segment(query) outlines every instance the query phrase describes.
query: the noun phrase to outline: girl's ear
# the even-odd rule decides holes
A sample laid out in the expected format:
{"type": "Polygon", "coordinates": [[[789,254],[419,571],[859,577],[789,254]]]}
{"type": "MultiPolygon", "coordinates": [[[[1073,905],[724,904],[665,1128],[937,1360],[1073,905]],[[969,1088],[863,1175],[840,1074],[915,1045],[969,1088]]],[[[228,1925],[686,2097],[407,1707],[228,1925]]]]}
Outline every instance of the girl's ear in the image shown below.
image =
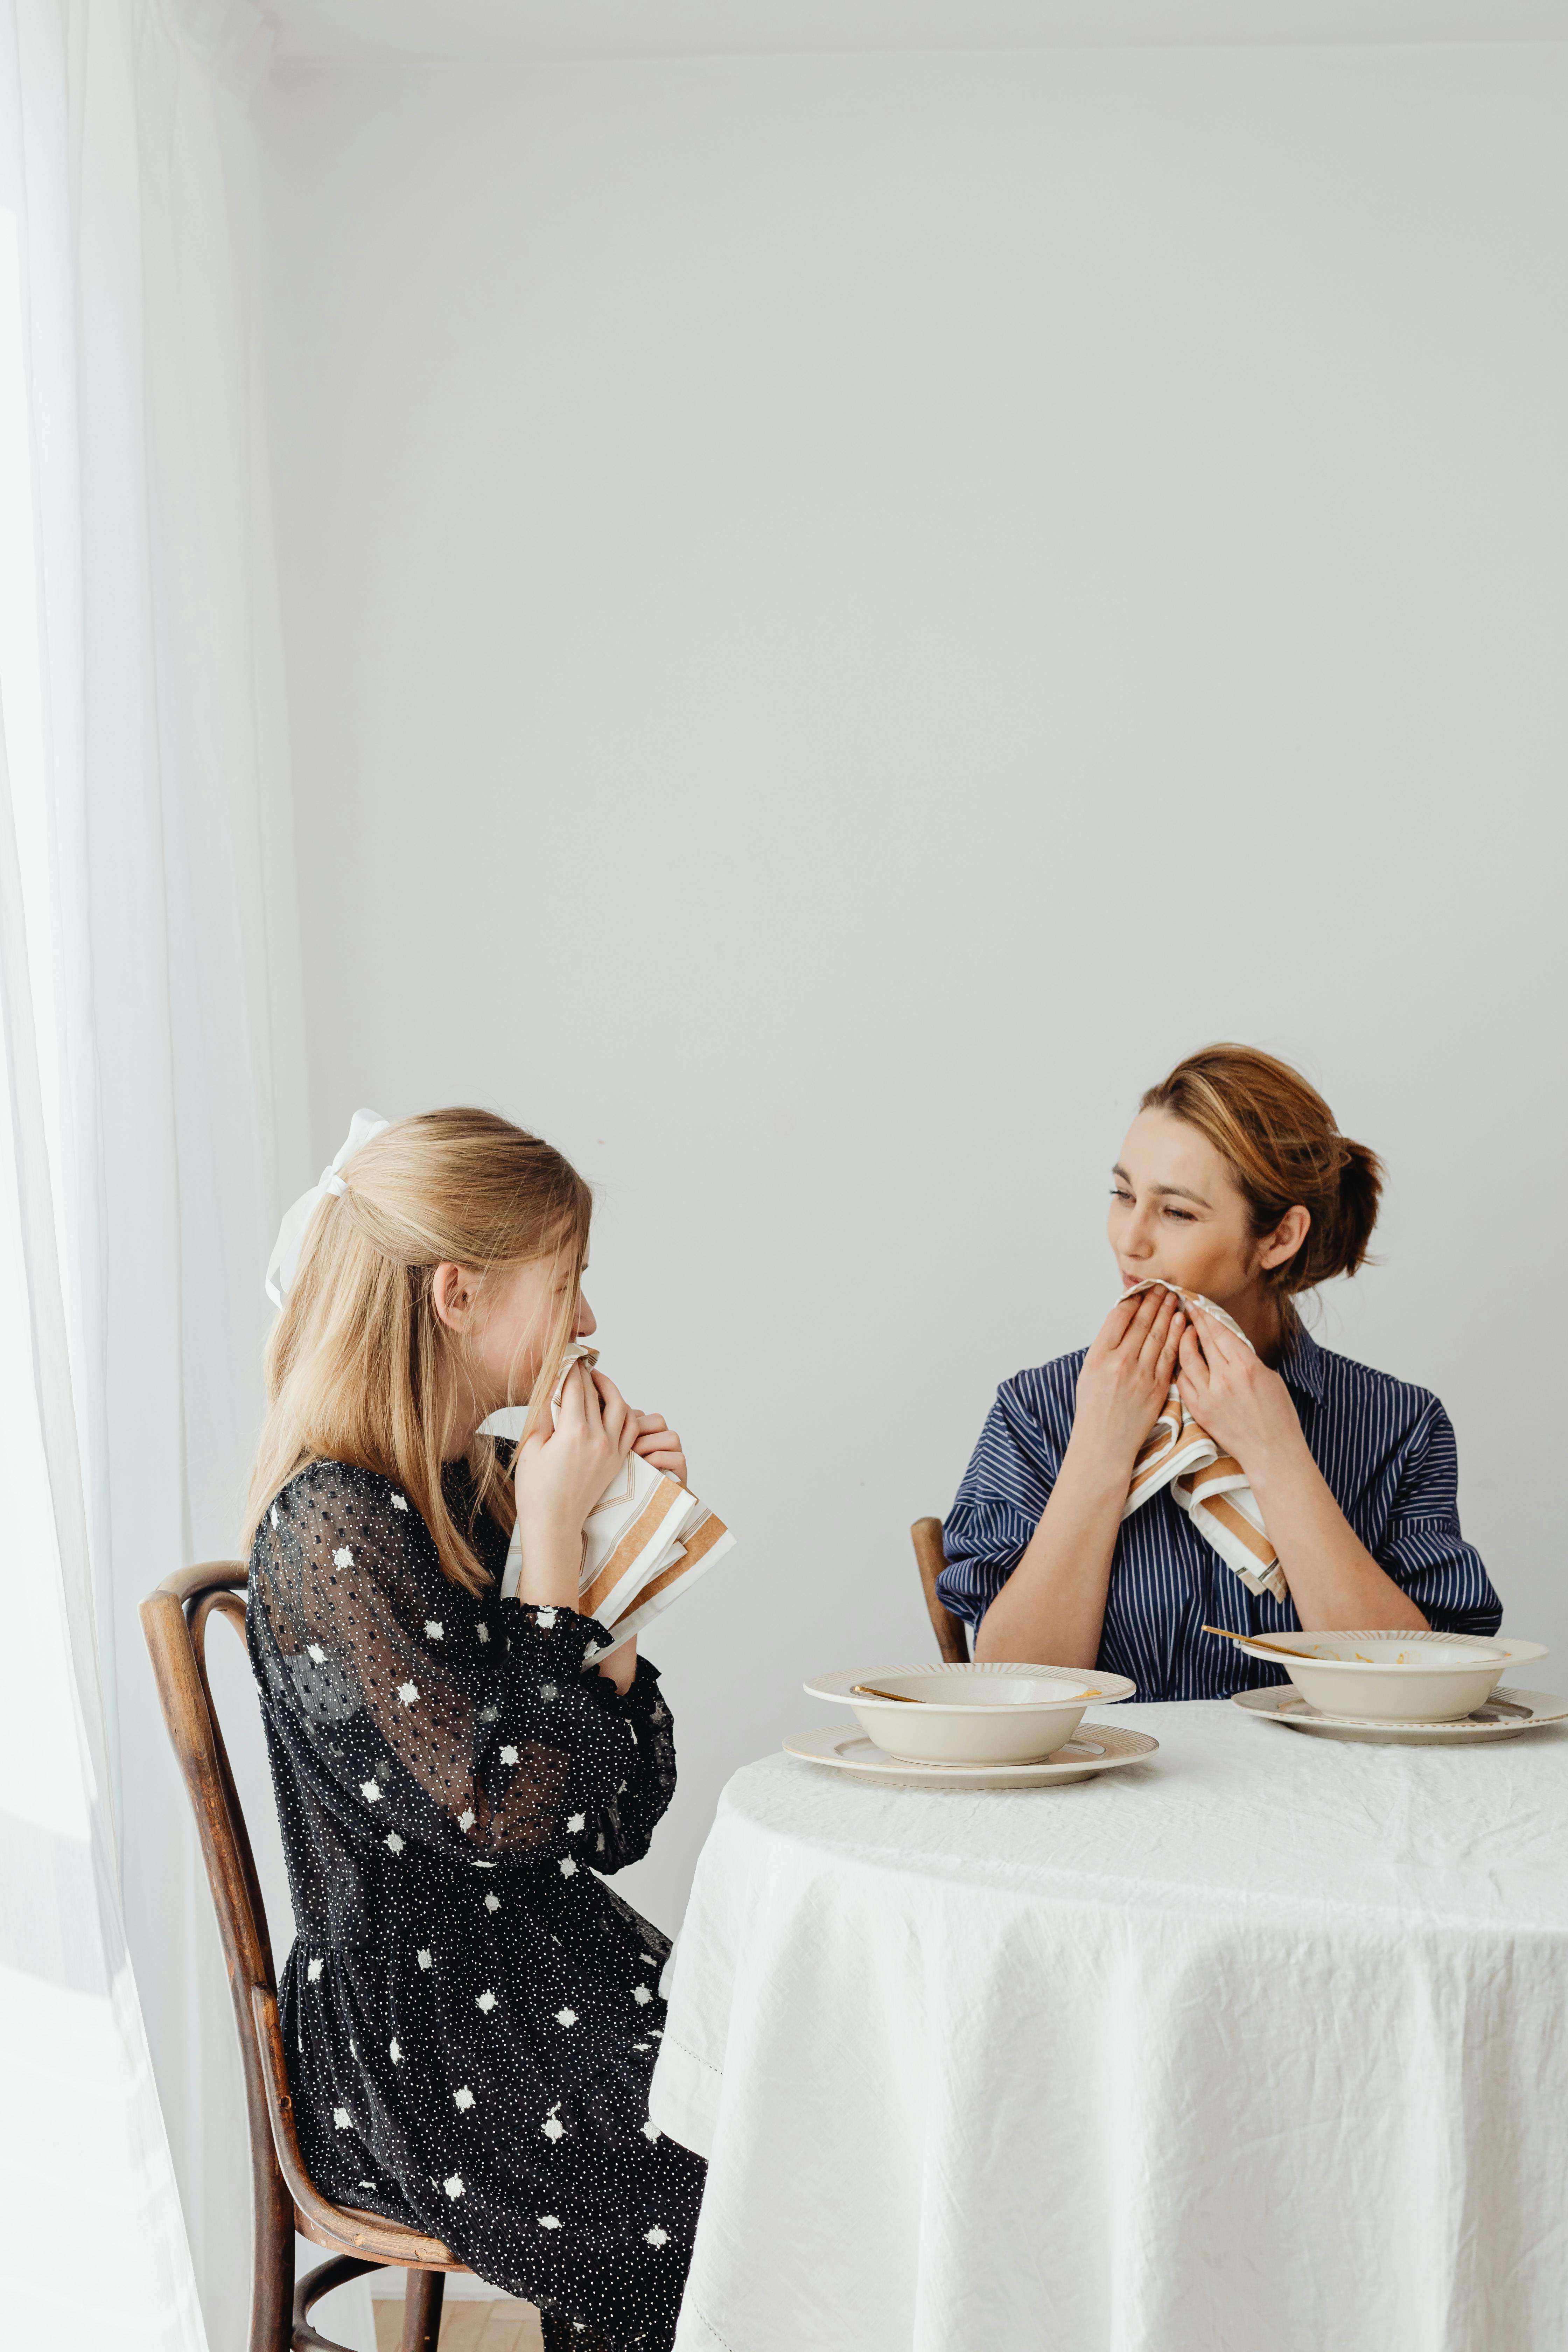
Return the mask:
{"type": "Polygon", "coordinates": [[[1261,1270],[1269,1270],[1290,1260],[1300,1248],[1310,1228],[1310,1213],[1304,1206],[1298,1204],[1288,1209],[1278,1225],[1261,1247],[1258,1263],[1261,1270]]]}
{"type": "Polygon", "coordinates": [[[472,1319],[476,1288],[467,1270],[451,1262],[440,1262],[432,1275],[431,1296],[433,1307],[438,1322],[459,1334],[468,1328],[472,1319]]]}

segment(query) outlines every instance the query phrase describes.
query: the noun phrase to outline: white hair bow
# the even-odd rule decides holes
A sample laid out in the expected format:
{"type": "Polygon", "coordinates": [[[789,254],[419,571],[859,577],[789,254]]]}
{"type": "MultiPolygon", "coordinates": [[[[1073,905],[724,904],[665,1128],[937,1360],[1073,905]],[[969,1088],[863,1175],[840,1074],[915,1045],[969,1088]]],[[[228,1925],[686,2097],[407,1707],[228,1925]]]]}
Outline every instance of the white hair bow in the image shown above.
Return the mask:
{"type": "Polygon", "coordinates": [[[272,1303],[280,1309],[291,1286],[310,1222],[320,1202],[329,1193],[341,1194],[347,1189],[340,1171],[357,1150],[391,1123],[372,1111],[362,1108],[355,1111],[347,1138],[317,1183],[300,1197],[284,1214],[267,1270],[266,1287],[272,1303]]]}

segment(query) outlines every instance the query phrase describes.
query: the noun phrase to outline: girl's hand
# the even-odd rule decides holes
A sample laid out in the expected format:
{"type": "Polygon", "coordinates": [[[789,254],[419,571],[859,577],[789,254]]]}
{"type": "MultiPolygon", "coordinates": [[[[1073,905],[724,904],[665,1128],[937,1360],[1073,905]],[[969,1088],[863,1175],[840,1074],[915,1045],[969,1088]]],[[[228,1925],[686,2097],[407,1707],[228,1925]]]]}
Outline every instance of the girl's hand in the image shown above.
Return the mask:
{"type": "Polygon", "coordinates": [[[543,1605],[578,1606],[584,1524],[590,1511],[621,1468],[637,1433],[637,1422],[611,1381],[602,1375],[591,1375],[579,1361],[569,1370],[562,1392],[559,1419],[552,1433],[538,1431],[517,1451],[514,1479],[522,1562],[519,1585],[519,1598],[543,1605]]]}
{"type": "Polygon", "coordinates": [[[662,1415],[647,1413],[633,1413],[639,1426],[632,1450],[660,1471],[672,1475],[684,1486],[688,1482],[687,1465],[681,1441],[678,1433],[669,1430],[662,1415]]]}
{"type": "Polygon", "coordinates": [[[1069,1453],[1115,1482],[1130,1483],[1134,1462],[1167,1396],[1187,1321],[1180,1301],[1167,1289],[1152,1289],[1116,1304],[1089,1349],[1079,1377],[1069,1453]]]}
{"type": "Polygon", "coordinates": [[[1254,1350],[1204,1310],[1196,1307],[1180,1345],[1178,1387],[1184,1402],[1205,1432],[1255,1478],[1306,1448],[1297,1412],[1284,1381],[1254,1350]]]}
{"type": "Polygon", "coordinates": [[[601,1675],[611,1681],[618,1695],[625,1696],[635,1677],[637,1664],[637,1637],[633,1636],[615,1651],[596,1670],[601,1675]]]}

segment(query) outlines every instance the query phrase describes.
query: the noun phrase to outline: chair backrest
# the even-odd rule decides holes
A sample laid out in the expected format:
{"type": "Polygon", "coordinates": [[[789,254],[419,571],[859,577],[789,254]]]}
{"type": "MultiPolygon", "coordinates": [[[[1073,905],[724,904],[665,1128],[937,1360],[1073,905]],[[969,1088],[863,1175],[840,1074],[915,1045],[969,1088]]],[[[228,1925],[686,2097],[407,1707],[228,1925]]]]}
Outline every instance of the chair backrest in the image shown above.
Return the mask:
{"type": "Polygon", "coordinates": [[[915,1521],[910,1531],[928,1612],[942,1661],[952,1664],[970,1662],[965,1622],[948,1610],[939,1596],[936,1581],[945,1564],[942,1536],[942,1520],[931,1516],[915,1521]]]}
{"type": "Polygon", "coordinates": [[[241,2049],[251,2150],[255,2250],[252,2341],[288,2343],[291,2319],[292,2201],[279,2165],[268,2107],[265,2074],[251,2004],[255,1990],[276,1996],[276,1982],[264,1906],[246,1826],[211,1698],[205,1654],[205,1631],[215,1612],[229,1618],[244,1639],[245,1565],[233,1561],[205,1563],[169,1578],[142,1603],[141,1616],[167,1729],[193,1809],[222,1942],[241,2049]],[[279,2261],[279,2240],[288,2236],[288,2269],[279,2261]]]}
{"type": "Polygon", "coordinates": [[[315,2189],[302,2161],[293,2118],[278,2009],[275,1971],[265,1909],[253,1853],[211,1693],[205,1651],[206,1629],[215,1613],[229,1620],[244,1643],[247,1570],[244,1563],[224,1560],[194,1567],[167,1579],[142,1604],[140,1612],[166,1727],[192,1804],[224,1951],[242,2056],[251,2151],[254,2210],[252,2345],[288,2347],[292,2318],[293,2235],[296,2225],[321,2244],[404,2266],[461,2268],[444,2243],[374,2216],[334,2206],[315,2189]]]}

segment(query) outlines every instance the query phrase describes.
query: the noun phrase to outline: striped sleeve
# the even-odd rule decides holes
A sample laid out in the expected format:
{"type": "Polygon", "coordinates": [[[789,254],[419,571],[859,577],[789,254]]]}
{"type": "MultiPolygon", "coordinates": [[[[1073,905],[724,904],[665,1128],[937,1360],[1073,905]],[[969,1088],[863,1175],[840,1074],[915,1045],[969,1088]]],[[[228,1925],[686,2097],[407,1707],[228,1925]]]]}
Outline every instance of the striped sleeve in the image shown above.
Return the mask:
{"type": "Polygon", "coordinates": [[[1478,1551],[1462,1538],[1458,1520],[1457,1446],[1452,1425],[1442,1405],[1434,1397],[1408,1444],[1385,1531],[1373,1554],[1381,1567],[1424,1612],[1434,1630],[1483,1636],[1497,1633],[1501,1622],[1502,1605],[1478,1551]]]}
{"type": "Polygon", "coordinates": [[[1000,1386],[942,1530],[946,1565],[937,1582],[940,1597],[952,1612],[976,1627],[1020,1559],[1039,1522],[1053,1488],[1057,1465],[1055,1450],[1021,1394],[1022,1378],[1000,1386]]]}

